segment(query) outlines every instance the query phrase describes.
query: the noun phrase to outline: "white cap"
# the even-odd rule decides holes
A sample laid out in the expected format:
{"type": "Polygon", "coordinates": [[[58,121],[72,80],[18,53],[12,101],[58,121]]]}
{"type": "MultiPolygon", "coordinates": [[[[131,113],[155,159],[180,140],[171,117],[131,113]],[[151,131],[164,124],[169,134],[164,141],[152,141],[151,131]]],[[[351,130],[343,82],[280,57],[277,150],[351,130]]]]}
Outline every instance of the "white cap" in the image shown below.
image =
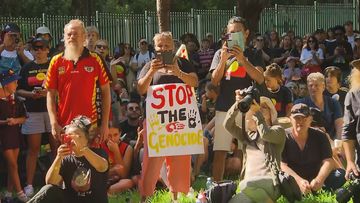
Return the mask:
{"type": "Polygon", "coordinates": [[[51,33],[48,27],[44,26],[37,28],[36,33],[36,35],[41,34],[49,34],[50,36],[50,38],[51,36],[52,38],[51,33]]]}

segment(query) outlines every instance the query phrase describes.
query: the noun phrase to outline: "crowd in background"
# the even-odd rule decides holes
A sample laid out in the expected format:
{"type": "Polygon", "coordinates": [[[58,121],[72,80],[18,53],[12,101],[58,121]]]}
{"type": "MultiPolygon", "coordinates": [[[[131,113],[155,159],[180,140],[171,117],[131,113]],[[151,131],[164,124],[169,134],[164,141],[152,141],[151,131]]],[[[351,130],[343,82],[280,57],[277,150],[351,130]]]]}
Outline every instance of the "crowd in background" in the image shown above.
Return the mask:
{"type": "MultiPolygon", "coordinates": [[[[246,56],[263,78],[263,82],[252,77],[254,84],[269,101],[261,100],[260,104],[264,103],[278,118],[276,122],[281,124],[283,128],[291,127],[294,122],[301,122],[294,119],[297,114],[306,118],[302,127],[314,127],[327,135],[320,138],[312,138],[314,142],[304,156],[316,154],[317,147],[321,149],[321,156],[306,163],[296,163],[298,158],[293,154],[305,153],[303,148],[298,151],[294,150],[293,142],[288,140],[281,145],[288,153],[282,156],[281,166],[290,174],[296,177],[303,193],[319,190],[330,173],[337,173],[334,178],[343,179],[345,172],[345,154],[337,141],[342,139],[344,123],[345,98],[349,88],[349,76],[353,68],[351,61],[360,59],[360,33],[353,30],[353,23],[349,21],[330,28],[320,28],[301,37],[293,31],[279,33],[274,30],[264,33],[253,33],[247,37],[248,45],[244,51],[246,56]],[[316,164],[315,168],[320,169],[328,159],[334,160],[334,165],[329,164],[325,177],[316,179],[318,171],[310,170],[308,164],[316,164]],[[306,120],[311,114],[313,120],[306,120]],[[310,109],[298,104],[306,104],[310,109]],[[321,142],[329,142],[326,146],[321,142]]],[[[0,125],[0,147],[3,158],[0,165],[7,165],[7,188],[2,197],[7,200],[12,199],[14,190],[19,200],[26,202],[34,193],[35,182],[39,165],[43,165],[39,156],[41,145],[49,143],[51,153],[47,155],[52,162],[56,156],[59,140],[54,139],[46,105],[46,91],[43,87],[51,59],[64,51],[64,41],[60,40],[55,47],[51,46],[53,39],[50,30],[46,27],[39,27],[29,39],[23,42],[20,27],[14,23],[8,23],[1,33],[0,56],[0,65],[2,90],[0,90],[0,120],[6,120],[9,112],[5,111],[7,105],[1,105],[1,101],[20,100],[24,105],[16,111],[19,119],[11,130],[5,132],[0,125]],[[11,94],[6,93],[5,85],[9,84],[7,78],[14,79],[12,75],[18,75],[16,98],[11,94]],[[20,176],[17,172],[19,168],[17,161],[20,151],[24,151],[26,157],[23,163],[25,170],[20,170],[20,176]],[[13,133],[22,133],[18,140],[5,141],[1,138],[13,133]]],[[[130,43],[120,43],[111,51],[107,40],[101,37],[98,28],[91,26],[86,28],[87,33],[86,48],[101,57],[112,80],[110,84],[111,99],[110,126],[106,140],[93,147],[102,148],[107,154],[109,165],[109,171],[107,179],[107,192],[109,196],[137,187],[141,173],[144,150],[143,128],[145,97],[137,91],[138,81],[145,76],[141,74],[142,68],[157,56],[151,41],[139,38],[138,47],[131,47],[130,43]]],[[[222,96],[227,89],[220,81],[214,82],[214,73],[217,63],[221,64],[220,53],[226,43],[230,27],[225,27],[220,39],[214,39],[213,34],[208,32],[200,42],[194,34],[186,33],[173,41],[176,50],[184,43],[188,54],[188,59],[193,66],[198,79],[196,94],[204,132],[205,154],[193,156],[191,163],[192,168],[191,181],[195,181],[199,175],[213,176],[216,182],[226,177],[239,175],[242,169],[250,163],[244,163],[241,150],[242,141],[231,137],[229,146],[221,149],[216,142],[216,137],[222,136],[217,129],[219,105],[219,101],[229,100],[227,109],[223,109],[225,119],[226,113],[235,100],[235,92],[233,100],[222,96]]],[[[329,188],[341,186],[342,180],[329,180],[325,186],[329,188]]],[[[161,184],[167,187],[168,181],[165,176],[157,178],[161,184]]],[[[312,136],[319,132],[314,130],[312,136]]],[[[164,165],[161,170],[166,172],[164,165]]],[[[293,133],[285,131],[286,135],[293,133]]],[[[234,55],[241,52],[236,50],[234,55]]]]}

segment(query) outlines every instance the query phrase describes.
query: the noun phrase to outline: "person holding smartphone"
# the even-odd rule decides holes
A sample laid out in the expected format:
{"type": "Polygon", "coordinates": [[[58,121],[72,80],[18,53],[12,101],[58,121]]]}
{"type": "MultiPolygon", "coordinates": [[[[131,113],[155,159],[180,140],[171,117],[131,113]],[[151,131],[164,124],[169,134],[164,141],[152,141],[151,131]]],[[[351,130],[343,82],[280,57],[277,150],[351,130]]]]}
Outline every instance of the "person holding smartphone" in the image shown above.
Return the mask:
{"type": "MultiPolygon", "coordinates": [[[[193,87],[197,87],[198,81],[195,68],[193,66],[188,60],[180,58],[174,58],[173,52],[174,50],[174,44],[172,36],[170,32],[163,32],[155,35],[154,39],[155,49],[158,54],[158,57],[147,63],[143,68],[138,77],[138,93],[145,96],[150,85],[166,84],[173,83],[184,83],[193,87]]],[[[187,194],[190,187],[190,177],[191,155],[168,156],[160,157],[149,157],[148,154],[147,136],[146,129],[146,118],[143,127],[144,125],[144,152],[141,176],[139,186],[140,194],[142,198],[141,202],[145,202],[147,197],[151,195],[154,191],[156,183],[158,179],[161,167],[165,160],[169,169],[168,174],[170,189],[173,195],[173,199],[176,200],[178,191],[187,194]]]]}
{"type": "Polygon", "coordinates": [[[14,72],[19,75],[19,72],[23,64],[25,64],[33,60],[34,58],[30,52],[25,50],[25,47],[21,39],[20,30],[19,26],[17,24],[13,23],[9,23],[5,25],[3,30],[0,35],[2,43],[0,46],[0,64],[2,68],[0,70],[1,71],[7,70],[10,66],[14,72]]]}
{"type": "Polygon", "coordinates": [[[239,45],[243,44],[245,45],[250,32],[246,20],[240,17],[233,17],[228,21],[227,30],[228,34],[240,32],[239,36],[243,36],[238,45],[235,45],[230,48],[227,42],[223,44],[222,48],[215,53],[210,69],[212,74],[211,81],[214,85],[220,85],[220,93],[215,108],[216,112],[215,121],[214,155],[213,170],[212,174],[215,181],[219,181],[222,180],[224,172],[225,160],[227,153],[230,149],[232,141],[232,135],[228,133],[222,125],[228,110],[235,101],[235,90],[250,87],[253,81],[259,84],[264,83],[264,78],[262,74],[262,70],[265,66],[265,64],[260,53],[246,47],[243,50],[239,45]]]}
{"type": "Polygon", "coordinates": [[[22,134],[26,137],[28,145],[28,150],[26,162],[26,179],[27,185],[24,190],[27,196],[31,197],[34,193],[33,180],[35,173],[37,160],[40,149],[42,134],[49,136],[49,141],[53,155],[56,155],[57,144],[56,140],[50,135],[51,127],[46,105],[46,97],[47,91],[42,86],[46,76],[49,64],[48,55],[50,51],[49,42],[43,38],[35,38],[30,45],[36,59],[24,65],[20,72],[21,79],[19,80],[19,84],[17,92],[18,94],[26,99],[24,103],[28,112],[28,118],[22,126],[22,134]]]}

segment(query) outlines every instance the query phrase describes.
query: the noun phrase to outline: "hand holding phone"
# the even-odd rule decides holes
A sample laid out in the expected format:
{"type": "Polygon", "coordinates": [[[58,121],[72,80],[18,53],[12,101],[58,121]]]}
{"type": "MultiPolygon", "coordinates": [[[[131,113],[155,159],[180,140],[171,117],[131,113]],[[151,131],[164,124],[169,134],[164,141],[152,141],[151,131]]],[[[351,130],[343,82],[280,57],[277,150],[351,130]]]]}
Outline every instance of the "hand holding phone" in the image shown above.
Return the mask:
{"type": "Polygon", "coordinates": [[[164,65],[170,65],[174,63],[174,59],[175,55],[172,51],[163,51],[161,52],[156,52],[156,58],[160,60],[161,60],[164,65]]]}
{"type": "Polygon", "coordinates": [[[236,33],[232,33],[228,34],[227,39],[227,45],[229,49],[230,49],[234,48],[232,47],[236,45],[238,46],[244,51],[245,48],[244,37],[242,32],[234,32],[236,33]]]}

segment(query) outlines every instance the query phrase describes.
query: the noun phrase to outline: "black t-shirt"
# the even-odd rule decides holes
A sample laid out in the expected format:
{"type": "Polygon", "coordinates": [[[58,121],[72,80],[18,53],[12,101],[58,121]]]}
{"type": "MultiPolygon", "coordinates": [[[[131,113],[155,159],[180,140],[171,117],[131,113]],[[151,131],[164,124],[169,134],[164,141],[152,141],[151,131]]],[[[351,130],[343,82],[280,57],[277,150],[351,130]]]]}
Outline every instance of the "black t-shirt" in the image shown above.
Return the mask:
{"type": "Polygon", "coordinates": [[[266,97],[270,98],[273,103],[278,114],[278,117],[282,117],[286,116],[286,107],[288,104],[293,102],[293,97],[291,92],[288,88],[284,86],[280,86],[279,90],[275,92],[272,92],[268,90],[264,82],[262,85],[257,85],[257,86],[259,89],[261,95],[266,97]]]}
{"type": "MultiPolygon", "coordinates": [[[[238,64],[238,63],[234,57],[229,58],[226,64],[224,77],[220,80],[220,93],[217,99],[215,108],[216,110],[226,112],[234,104],[235,100],[235,90],[239,89],[243,89],[251,86],[253,80],[249,76],[246,71],[244,67],[238,64]]],[[[259,66],[264,68],[265,66],[264,60],[262,59],[261,52],[255,52],[252,48],[247,48],[244,53],[244,54],[248,59],[254,66],[259,66]]],[[[215,54],[211,65],[210,72],[214,71],[217,67],[220,61],[220,54],[221,50],[218,50],[215,54]]]]}
{"type": "MultiPolygon", "coordinates": [[[[62,177],[64,181],[65,185],[65,189],[64,193],[65,198],[65,202],[72,203],[94,203],[92,202],[106,203],[108,202],[107,193],[107,185],[108,171],[102,173],[97,171],[89,162],[85,157],[77,157],[73,155],[67,155],[63,160],[61,164],[60,173],[59,173],[62,177]],[[84,168],[91,171],[90,189],[88,191],[79,193],[75,191],[72,187],[72,181],[75,171],[80,168],[84,168]]],[[[91,150],[108,161],[108,157],[106,153],[103,149],[98,149],[92,148],[91,150]]]]}
{"type": "MultiPolygon", "coordinates": [[[[18,89],[22,89],[28,91],[33,91],[35,86],[36,87],[41,87],[45,78],[49,65],[49,61],[43,64],[37,64],[33,61],[30,62],[24,65],[20,72],[21,79],[18,82],[18,89]]],[[[46,97],[42,97],[42,98],[35,99],[31,98],[26,98],[25,103],[28,112],[47,112],[46,101],[46,97]]]]}
{"type": "Polygon", "coordinates": [[[284,149],[282,153],[282,162],[287,163],[288,166],[301,177],[309,181],[309,182],[316,177],[322,165],[323,160],[327,159],[332,157],[332,153],[330,143],[325,134],[322,132],[313,128],[308,128],[308,137],[304,148],[302,151],[299,147],[292,135],[292,127],[285,130],[286,134],[286,138],[285,145],[284,149]]]}
{"type": "Polygon", "coordinates": [[[337,93],[333,94],[329,92],[327,92],[329,91],[325,89],[324,94],[325,95],[331,97],[335,99],[339,102],[343,113],[344,113],[344,105],[345,99],[347,92],[340,89],[339,89],[337,93]],[[339,96],[333,96],[337,94],[339,96]]]}
{"type": "MultiPolygon", "coordinates": [[[[159,71],[155,73],[152,80],[151,85],[165,84],[174,83],[184,83],[181,79],[174,75],[170,75],[166,73],[160,72],[159,71]]],[[[177,60],[180,70],[186,73],[196,73],[196,70],[192,64],[192,63],[185,59],[179,58],[177,60]]],[[[144,77],[149,70],[150,68],[151,62],[148,62],[142,69],[138,77],[138,79],[144,77]]]]}
{"type": "MultiPolygon", "coordinates": [[[[5,120],[8,118],[15,118],[26,117],[26,111],[23,102],[13,95],[14,96],[10,96],[14,99],[10,100],[5,100],[4,98],[0,98],[0,120],[5,120]]],[[[0,124],[0,137],[3,136],[9,135],[13,136],[17,136],[20,135],[20,129],[19,125],[12,125],[14,126],[4,125],[0,124]]]]}
{"type": "Polygon", "coordinates": [[[129,144],[129,143],[131,140],[135,140],[136,141],[138,135],[137,134],[137,130],[138,126],[133,126],[128,123],[128,120],[125,120],[119,124],[119,126],[121,129],[122,134],[121,135],[122,137],[125,133],[126,135],[125,140],[122,141],[124,141],[129,144]]]}

